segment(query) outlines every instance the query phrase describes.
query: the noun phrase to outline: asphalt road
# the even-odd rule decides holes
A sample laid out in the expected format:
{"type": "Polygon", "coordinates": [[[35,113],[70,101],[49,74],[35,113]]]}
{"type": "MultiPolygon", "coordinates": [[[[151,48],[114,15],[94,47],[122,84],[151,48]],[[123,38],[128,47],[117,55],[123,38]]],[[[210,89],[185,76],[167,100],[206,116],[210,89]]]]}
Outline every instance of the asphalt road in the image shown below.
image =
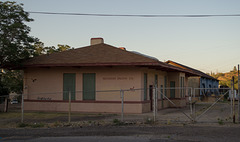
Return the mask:
{"type": "Polygon", "coordinates": [[[214,141],[223,142],[229,141],[234,142],[240,140],[240,129],[239,124],[232,126],[213,126],[215,127],[207,126],[153,126],[111,126],[77,127],[50,128],[38,128],[32,129],[28,128],[8,129],[0,129],[0,141],[27,141],[31,142],[46,141],[44,142],[53,141],[87,141],[85,142],[100,141],[108,142],[112,141],[116,142],[121,141],[137,141],[141,142],[170,141],[208,141],[216,142],[214,141]]]}

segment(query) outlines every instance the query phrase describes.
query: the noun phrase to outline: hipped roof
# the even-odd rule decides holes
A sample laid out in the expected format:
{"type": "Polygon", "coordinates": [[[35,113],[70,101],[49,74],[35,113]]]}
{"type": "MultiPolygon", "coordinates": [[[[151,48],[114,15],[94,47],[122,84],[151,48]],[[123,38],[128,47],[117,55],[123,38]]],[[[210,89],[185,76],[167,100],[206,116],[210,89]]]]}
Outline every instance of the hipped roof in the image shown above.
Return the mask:
{"type": "Polygon", "coordinates": [[[30,59],[24,62],[23,63],[23,67],[63,67],[70,66],[74,67],[93,66],[136,66],[145,67],[166,71],[173,71],[184,72],[188,74],[189,75],[196,75],[196,74],[190,71],[179,68],[160,61],[156,59],[152,58],[148,56],[144,56],[143,54],[138,54],[134,52],[127,51],[104,43],[100,43],[102,44],[98,44],[70,50],[66,51],[53,53],[51,54],[41,55],[30,59]]]}
{"type": "Polygon", "coordinates": [[[200,71],[196,69],[186,66],[176,62],[169,60],[167,61],[166,62],[166,63],[171,64],[175,66],[179,67],[183,69],[191,71],[198,75],[198,76],[210,79],[217,80],[217,79],[200,71]]]}

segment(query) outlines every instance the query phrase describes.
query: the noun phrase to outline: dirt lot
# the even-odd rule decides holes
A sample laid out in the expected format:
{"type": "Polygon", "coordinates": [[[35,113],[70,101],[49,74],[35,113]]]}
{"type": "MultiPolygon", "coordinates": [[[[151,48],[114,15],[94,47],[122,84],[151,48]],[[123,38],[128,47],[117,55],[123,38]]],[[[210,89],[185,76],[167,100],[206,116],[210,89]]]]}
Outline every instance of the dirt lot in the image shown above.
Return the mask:
{"type": "MultiPolygon", "coordinates": [[[[153,123],[153,113],[135,114],[124,114],[124,123],[121,122],[121,115],[117,114],[97,113],[98,114],[75,113],[71,113],[71,124],[68,123],[68,113],[57,113],[35,112],[24,112],[24,123],[21,123],[21,109],[20,105],[9,105],[9,113],[0,113],[0,140],[22,140],[31,140],[38,137],[81,136],[130,136],[144,138],[148,137],[149,140],[164,141],[239,141],[240,124],[232,124],[231,108],[229,103],[218,103],[211,109],[194,123],[187,117],[183,113],[183,112],[187,115],[194,118],[190,111],[189,107],[179,109],[173,108],[160,110],[157,115],[157,121],[153,123]]],[[[213,103],[198,103],[196,106],[196,116],[198,116],[208,108],[213,103]]]]}
{"type": "MultiPolygon", "coordinates": [[[[199,118],[199,116],[213,103],[197,103],[195,106],[195,111],[193,110],[191,115],[190,106],[183,108],[171,108],[159,110],[156,117],[157,123],[162,124],[185,124],[192,123],[190,119],[194,119],[198,123],[207,123],[212,124],[219,123],[223,123],[227,124],[232,122],[231,106],[229,102],[219,103],[215,105],[208,111],[199,118]]],[[[45,112],[24,112],[24,122],[31,123],[36,123],[41,122],[45,123],[64,122],[68,122],[68,113],[53,112],[49,113],[45,112]]],[[[71,122],[89,121],[94,122],[92,121],[107,122],[111,122],[115,119],[121,120],[121,114],[96,113],[71,113],[71,122]]],[[[19,123],[21,120],[21,104],[10,104],[8,113],[4,113],[0,112],[0,125],[10,123],[19,123]]],[[[153,112],[141,114],[124,114],[124,120],[128,122],[138,123],[142,123],[149,122],[153,121],[153,112]]],[[[3,105],[1,103],[0,108],[3,108],[3,105]]],[[[237,104],[235,108],[237,110],[237,104]]],[[[237,119],[237,114],[236,117],[237,119]]]]}
{"type": "Polygon", "coordinates": [[[39,128],[31,129],[27,128],[9,129],[0,129],[0,135],[4,141],[22,140],[24,141],[29,140],[33,140],[37,138],[44,137],[73,137],[79,136],[77,137],[88,136],[99,136],[103,137],[110,136],[128,136],[144,138],[149,138],[149,140],[162,141],[225,141],[239,141],[240,136],[239,135],[240,130],[238,126],[230,127],[217,127],[195,126],[87,126],[83,127],[73,127],[51,128],[39,128]]]}

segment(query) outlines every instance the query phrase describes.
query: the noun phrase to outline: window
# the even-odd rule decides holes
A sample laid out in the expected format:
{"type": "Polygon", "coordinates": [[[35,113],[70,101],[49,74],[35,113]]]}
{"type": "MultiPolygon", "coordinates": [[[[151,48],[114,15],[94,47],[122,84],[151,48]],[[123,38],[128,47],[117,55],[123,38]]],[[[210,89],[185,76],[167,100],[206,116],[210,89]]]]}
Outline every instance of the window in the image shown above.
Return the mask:
{"type": "Polygon", "coordinates": [[[84,73],[83,76],[83,100],[95,100],[95,93],[96,95],[95,86],[95,73],[84,73]]]}
{"type": "Polygon", "coordinates": [[[64,73],[63,76],[63,100],[69,100],[69,93],[71,93],[71,100],[75,100],[75,82],[76,74],[74,73],[64,73]]]}

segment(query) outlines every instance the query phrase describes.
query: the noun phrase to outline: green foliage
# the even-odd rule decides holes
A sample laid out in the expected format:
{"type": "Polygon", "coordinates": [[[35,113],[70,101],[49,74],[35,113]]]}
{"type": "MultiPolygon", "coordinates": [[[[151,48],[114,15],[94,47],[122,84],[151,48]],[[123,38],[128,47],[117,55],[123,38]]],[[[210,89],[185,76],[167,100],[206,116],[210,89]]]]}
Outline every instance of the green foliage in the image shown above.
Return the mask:
{"type": "Polygon", "coordinates": [[[67,45],[63,45],[59,44],[57,49],[53,46],[48,47],[44,47],[44,43],[40,42],[38,39],[33,37],[29,35],[30,29],[25,23],[33,21],[33,19],[29,18],[29,13],[24,11],[22,4],[17,4],[16,2],[12,2],[8,1],[4,2],[0,1],[0,59],[0,69],[5,68],[4,73],[0,72],[0,95],[3,94],[7,95],[9,92],[22,93],[23,79],[23,73],[20,71],[13,71],[10,69],[14,68],[21,67],[21,63],[26,59],[43,54],[50,54],[54,52],[59,52],[71,49],[71,47],[67,45]]]}
{"type": "Polygon", "coordinates": [[[18,126],[17,127],[23,128],[24,127],[28,127],[30,125],[26,123],[20,123],[16,125],[18,126]]]}
{"type": "Polygon", "coordinates": [[[30,126],[30,127],[35,128],[40,128],[46,126],[42,123],[35,123],[31,125],[30,126]]]}
{"type": "Polygon", "coordinates": [[[145,123],[146,124],[153,124],[154,123],[153,119],[149,118],[146,118],[145,123]]]}
{"type": "Polygon", "coordinates": [[[234,66],[233,70],[226,73],[212,73],[211,76],[219,80],[219,84],[222,86],[228,87],[231,88],[232,80],[231,82],[233,76],[234,78],[234,88],[237,89],[238,89],[238,75],[236,66],[234,66]]]}
{"type": "Polygon", "coordinates": [[[29,18],[29,13],[25,12],[23,9],[22,4],[18,4],[15,2],[5,1],[7,2],[2,2],[0,1],[0,50],[0,68],[10,68],[15,67],[20,65],[21,61],[29,57],[33,54],[34,50],[34,48],[33,43],[39,40],[31,36],[29,36],[30,28],[24,23],[33,21],[33,19],[29,18]]]}
{"type": "Polygon", "coordinates": [[[44,43],[43,43],[39,41],[40,42],[37,42],[34,44],[35,50],[34,56],[36,56],[44,54],[50,54],[56,52],[60,52],[65,51],[71,49],[73,49],[68,45],[64,45],[58,44],[58,48],[54,47],[55,46],[44,47],[44,43]]]}
{"type": "Polygon", "coordinates": [[[66,45],[58,44],[58,48],[57,51],[60,52],[65,51],[71,49],[73,49],[68,45],[66,45]]]}
{"type": "Polygon", "coordinates": [[[1,97],[2,96],[10,94],[9,93],[9,89],[5,86],[7,85],[4,85],[0,80],[0,100],[0,104],[4,102],[5,98],[3,97],[1,97]]]}
{"type": "Polygon", "coordinates": [[[115,125],[119,126],[125,124],[122,122],[118,119],[114,119],[113,122],[115,125]]]}
{"type": "Polygon", "coordinates": [[[218,118],[218,124],[220,125],[224,125],[224,123],[222,119],[218,118]]]}
{"type": "Polygon", "coordinates": [[[54,127],[58,127],[62,126],[62,123],[60,121],[56,121],[56,123],[55,121],[53,125],[54,127]]]}
{"type": "Polygon", "coordinates": [[[14,92],[18,94],[22,94],[23,88],[23,71],[17,70],[9,70],[5,69],[3,74],[2,75],[2,82],[4,85],[6,89],[8,89],[9,92],[14,92]]]}
{"type": "Polygon", "coordinates": [[[23,128],[25,127],[38,128],[43,127],[46,125],[42,123],[35,123],[31,124],[25,123],[20,123],[16,125],[18,126],[17,127],[23,128]]]}

